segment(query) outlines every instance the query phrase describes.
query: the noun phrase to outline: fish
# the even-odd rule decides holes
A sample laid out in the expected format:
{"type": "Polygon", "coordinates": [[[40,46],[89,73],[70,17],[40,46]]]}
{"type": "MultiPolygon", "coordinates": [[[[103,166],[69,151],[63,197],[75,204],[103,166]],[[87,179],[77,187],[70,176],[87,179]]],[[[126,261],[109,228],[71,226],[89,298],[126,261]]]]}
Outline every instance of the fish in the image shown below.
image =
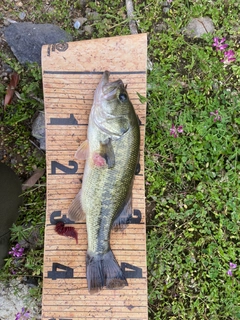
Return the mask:
{"type": "Polygon", "coordinates": [[[93,102],[89,117],[87,133],[87,139],[79,147],[74,156],[79,160],[86,160],[84,170],[81,188],[69,208],[68,217],[74,221],[86,220],[88,245],[86,256],[86,275],[89,294],[96,293],[104,287],[108,289],[120,289],[128,285],[127,281],[110,247],[110,235],[111,229],[132,216],[132,189],[134,176],[139,164],[140,134],[140,122],[127,93],[127,88],[121,79],[109,83],[110,71],[105,71],[95,91],[93,102]]]}

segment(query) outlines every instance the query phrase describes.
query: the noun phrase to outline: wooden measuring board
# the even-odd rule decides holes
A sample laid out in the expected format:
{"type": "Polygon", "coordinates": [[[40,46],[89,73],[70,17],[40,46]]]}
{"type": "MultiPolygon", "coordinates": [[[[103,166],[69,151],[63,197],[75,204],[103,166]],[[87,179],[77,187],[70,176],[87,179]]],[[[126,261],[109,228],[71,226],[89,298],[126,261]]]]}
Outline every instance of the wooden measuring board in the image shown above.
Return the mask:
{"type": "Polygon", "coordinates": [[[47,189],[47,199],[43,280],[42,319],[53,320],[108,319],[129,320],[144,320],[148,319],[147,302],[146,243],[145,220],[144,158],[144,142],[146,111],[146,105],[140,102],[138,94],[146,97],[146,78],[147,38],[146,34],[133,35],[42,46],[42,64],[46,129],[47,189]],[[81,180],[84,168],[84,161],[77,161],[74,157],[75,152],[79,146],[86,138],[88,119],[93,100],[93,95],[104,70],[110,70],[110,81],[122,79],[127,88],[130,98],[141,121],[140,173],[135,176],[133,190],[133,216],[130,224],[122,231],[111,231],[111,248],[128,281],[128,285],[120,290],[104,290],[90,296],[87,289],[85,262],[87,246],[86,223],[74,223],[67,218],[68,209],[73,199],[81,187],[81,180]],[[74,226],[78,233],[78,245],[75,239],[58,235],[54,229],[57,221],[63,221],[68,226],[74,226]]]}

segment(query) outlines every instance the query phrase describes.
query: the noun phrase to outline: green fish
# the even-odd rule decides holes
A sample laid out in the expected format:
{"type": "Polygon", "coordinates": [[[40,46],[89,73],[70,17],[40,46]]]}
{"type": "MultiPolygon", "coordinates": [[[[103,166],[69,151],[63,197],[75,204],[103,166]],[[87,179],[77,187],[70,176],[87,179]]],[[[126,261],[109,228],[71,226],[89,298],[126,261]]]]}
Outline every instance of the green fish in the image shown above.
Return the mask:
{"type": "Polygon", "coordinates": [[[110,247],[110,234],[112,227],[132,215],[132,208],[131,204],[133,179],[136,171],[139,159],[140,135],[139,119],[136,114],[133,106],[128,96],[126,88],[121,80],[109,82],[109,72],[105,71],[95,91],[93,105],[90,112],[87,136],[87,140],[81,144],[75,155],[79,160],[86,160],[81,190],[77,195],[70,206],[68,215],[71,220],[77,221],[86,219],[88,242],[88,246],[86,258],[86,274],[89,292],[94,293],[105,287],[109,289],[119,289],[128,285],[125,277],[110,247]]]}

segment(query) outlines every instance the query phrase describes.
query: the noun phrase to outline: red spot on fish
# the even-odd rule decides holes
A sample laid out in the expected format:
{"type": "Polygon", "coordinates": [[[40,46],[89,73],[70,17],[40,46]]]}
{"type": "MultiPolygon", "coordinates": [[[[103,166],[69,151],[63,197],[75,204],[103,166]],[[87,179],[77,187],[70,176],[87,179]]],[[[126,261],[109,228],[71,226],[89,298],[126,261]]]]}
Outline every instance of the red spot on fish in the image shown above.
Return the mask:
{"type": "Polygon", "coordinates": [[[100,154],[96,153],[94,153],[93,156],[93,161],[94,165],[98,166],[99,167],[105,166],[106,165],[106,161],[100,154]]]}
{"type": "Polygon", "coordinates": [[[78,244],[78,236],[77,232],[74,227],[66,227],[64,223],[61,220],[59,223],[58,221],[55,227],[55,231],[60,235],[71,237],[75,239],[77,244],[78,244]]]}

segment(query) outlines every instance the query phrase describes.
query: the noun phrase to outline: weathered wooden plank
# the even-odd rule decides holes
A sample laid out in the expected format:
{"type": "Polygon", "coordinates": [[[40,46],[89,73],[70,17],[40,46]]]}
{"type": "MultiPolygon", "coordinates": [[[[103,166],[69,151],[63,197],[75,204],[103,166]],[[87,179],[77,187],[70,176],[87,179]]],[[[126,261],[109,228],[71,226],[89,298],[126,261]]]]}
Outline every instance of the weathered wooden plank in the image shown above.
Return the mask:
{"type": "Polygon", "coordinates": [[[138,95],[146,96],[146,34],[136,35],[101,39],[43,46],[42,53],[43,84],[46,120],[47,200],[44,257],[42,313],[42,319],[64,319],[73,320],[90,319],[147,320],[147,284],[145,214],[144,163],[144,140],[146,117],[146,105],[140,102],[138,95]],[[132,204],[134,209],[132,222],[125,229],[111,232],[111,247],[128,280],[128,286],[120,290],[104,290],[91,296],[87,289],[85,260],[87,245],[87,235],[85,221],[67,225],[74,226],[78,234],[78,245],[75,239],[58,235],[55,231],[56,222],[67,218],[67,212],[72,200],[80,189],[84,168],[84,162],[74,159],[75,152],[81,143],[86,139],[88,119],[93,99],[94,92],[104,70],[109,70],[111,74],[111,81],[121,78],[128,87],[128,93],[141,122],[140,173],[135,176],[132,195],[132,204]]]}

